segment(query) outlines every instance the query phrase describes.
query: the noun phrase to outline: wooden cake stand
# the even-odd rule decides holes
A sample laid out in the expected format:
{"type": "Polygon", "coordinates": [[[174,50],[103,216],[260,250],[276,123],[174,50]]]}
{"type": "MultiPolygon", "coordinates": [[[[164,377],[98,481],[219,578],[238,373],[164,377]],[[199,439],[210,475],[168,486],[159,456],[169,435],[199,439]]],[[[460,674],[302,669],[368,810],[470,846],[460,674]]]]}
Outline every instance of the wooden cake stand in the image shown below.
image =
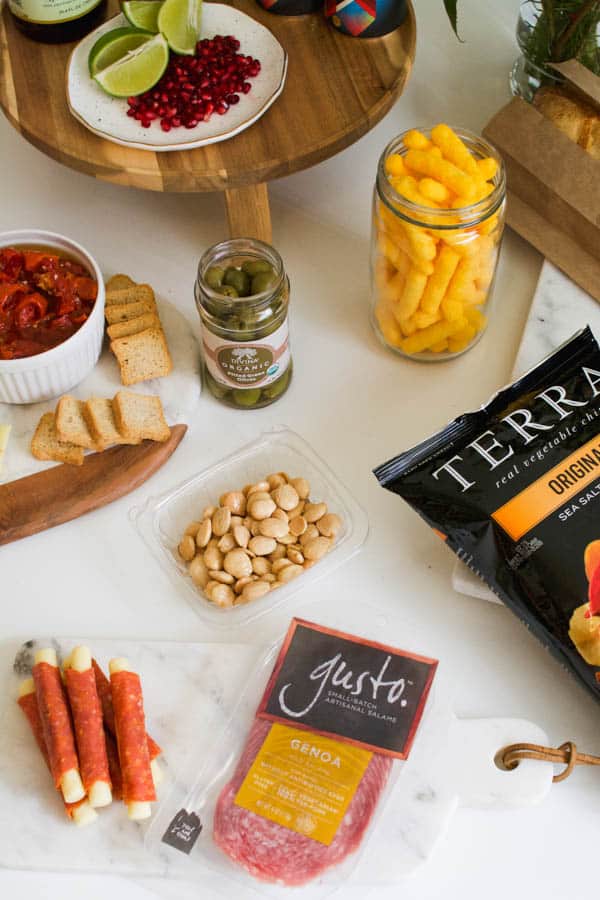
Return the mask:
{"type": "MultiPolygon", "coordinates": [[[[111,183],[158,191],[179,192],[223,191],[231,236],[252,236],[271,241],[271,224],[267,185],[270,180],[307,168],[334,155],[364,135],[385,115],[402,92],[409,75],[415,51],[416,31],[414,12],[410,4],[407,18],[401,28],[382,38],[362,39],[347,37],[331,28],[320,13],[293,18],[266,13],[254,0],[233,0],[232,5],[266,25],[280,41],[290,57],[284,92],[257,123],[230,140],[192,150],[157,153],[120,146],[91,133],[70,114],[65,95],[65,70],[73,44],[53,45],[32,42],[18,31],[6,7],[0,15],[0,103],[10,122],[33,145],[61,163],[111,183]]],[[[118,12],[117,0],[111,0],[112,13],[118,12]]]]}

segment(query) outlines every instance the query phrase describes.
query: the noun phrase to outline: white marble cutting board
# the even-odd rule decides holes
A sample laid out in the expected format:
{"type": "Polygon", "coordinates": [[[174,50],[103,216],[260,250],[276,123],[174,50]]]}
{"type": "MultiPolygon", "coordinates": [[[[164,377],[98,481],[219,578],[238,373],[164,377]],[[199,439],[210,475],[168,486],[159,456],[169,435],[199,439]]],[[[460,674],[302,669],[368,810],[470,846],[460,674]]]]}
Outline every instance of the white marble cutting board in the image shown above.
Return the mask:
{"type": "MultiPolygon", "coordinates": [[[[515,378],[524,373],[554,351],[562,343],[583,327],[589,324],[597,339],[600,340],[600,304],[551,263],[544,261],[512,373],[515,378]]],[[[461,562],[456,562],[452,573],[452,586],[460,593],[497,603],[501,602],[482,580],[461,562]]]]}
{"type": "MultiPolygon", "coordinates": [[[[348,881],[369,886],[394,882],[414,871],[427,859],[446,830],[458,805],[506,807],[527,805],[541,801],[550,789],[553,769],[548,763],[524,762],[513,772],[500,771],[493,762],[498,749],[514,742],[547,743],[547,737],[537,726],[523,720],[503,719],[457,720],[451,711],[450,691],[440,664],[425,716],[408,762],[398,764],[397,777],[364,852],[348,881]]],[[[255,897],[254,883],[211,847],[209,828],[200,837],[190,858],[158,842],[145,839],[146,827],[128,821],[121,803],[100,812],[99,822],[79,830],[68,821],[15,698],[19,678],[11,669],[20,644],[15,641],[0,644],[0,865],[11,868],[169,876],[199,882],[229,896],[234,878],[236,897],[255,897]]],[[[85,641],[105,669],[112,655],[128,656],[142,676],[149,733],[163,746],[166,780],[158,789],[157,833],[180,807],[207,753],[237,756],[259,696],[249,697],[235,723],[236,746],[226,746],[219,738],[242,686],[266,680],[271,664],[256,675],[256,663],[265,652],[256,647],[238,644],[196,644],[51,638],[60,654],[85,641]]],[[[326,883],[303,889],[302,898],[321,897],[340,885],[340,874],[333,871],[326,883]]],[[[272,888],[268,895],[289,896],[289,889],[272,888]]]]}
{"type": "MultiPolygon", "coordinates": [[[[189,414],[197,404],[201,391],[200,364],[200,351],[192,329],[186,318],[170,303],[157,298],[158,310],[173,360],[173,370],[169,376],[138,384],[128,389],[139,393],[158,394],[162,401],[167,421],[171,424],[188,421],[189,414]]],[[[56,408],[56,399],[28,405],[0,403],[0,424],[8,424],[12,426],[10,439],[0,474],[0,483],[10,481],[53,466],[55,462],[45,462],[35,459],[30,453],[30,443],[37,424],[43,413],[56,408]]],[[[69,393],[80,399],[87,399],[91,396],[111,397],[122,388],[117,361],[106,340],[98,363],[89,375],[69,393]]]]}

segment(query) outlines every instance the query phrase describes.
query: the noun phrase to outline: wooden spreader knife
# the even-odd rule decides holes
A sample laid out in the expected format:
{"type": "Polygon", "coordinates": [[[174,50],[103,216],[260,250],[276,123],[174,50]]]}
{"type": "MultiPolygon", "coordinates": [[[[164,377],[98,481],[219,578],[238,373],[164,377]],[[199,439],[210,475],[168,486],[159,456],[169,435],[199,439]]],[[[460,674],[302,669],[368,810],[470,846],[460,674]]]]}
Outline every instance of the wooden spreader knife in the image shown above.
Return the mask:
{"type": "Polygon", "coordinates": [[[117,446],[106,451],[87,455],[82,466],[62,464],[0,486],[0,545],[15,541],[71,520],[111,502],[137,488],[166,462],[180,443],[187,429],[185,424],[171,426],[171,437],[165,442],[145,441],[138,445],[117,446]]]}

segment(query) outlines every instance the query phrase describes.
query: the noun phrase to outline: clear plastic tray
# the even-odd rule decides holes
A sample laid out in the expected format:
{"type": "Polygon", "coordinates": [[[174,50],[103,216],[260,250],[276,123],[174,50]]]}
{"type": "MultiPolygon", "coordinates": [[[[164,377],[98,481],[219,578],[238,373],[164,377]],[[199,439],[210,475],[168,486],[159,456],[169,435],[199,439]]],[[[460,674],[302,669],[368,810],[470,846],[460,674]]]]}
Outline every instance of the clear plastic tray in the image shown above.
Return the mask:
{"type": "Polygon", "coordinates": [[[256,440],[163,495],[149,498],[143,507],[131,509],[130,515],[143,539],[159,562],[200,617],[212,626],[230,628],[245,624],[288,602],[293,595],[318,579],[326,576],[360,550],[368,534],[368,521],[365,513],[354,498],[320,457],[300,436],[282,425],[260,435],[256,440]],[[287,471],[292,476],[303,476],[310,482],[312,499],[326,502],[330,511],[339,514],[344,524],[332,550],[313,567],[291,582],[251,603],[224,609],[212,605],[194,585],[177,551],[177,547],[188,524],[199,516],[203,508],[218,501],[219,495],[278,471],[287,471]]]}

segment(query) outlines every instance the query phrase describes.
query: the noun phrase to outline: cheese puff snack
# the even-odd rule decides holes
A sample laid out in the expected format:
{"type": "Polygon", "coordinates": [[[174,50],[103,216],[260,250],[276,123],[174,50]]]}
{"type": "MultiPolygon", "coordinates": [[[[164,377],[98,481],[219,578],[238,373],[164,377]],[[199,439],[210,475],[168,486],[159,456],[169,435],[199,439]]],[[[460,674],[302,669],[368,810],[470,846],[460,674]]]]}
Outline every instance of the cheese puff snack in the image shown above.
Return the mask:
{"type": "Polygon", "coordinates": [[[493,285],[504,222],[505,186],[504,167],[495,150],[481,138],[441,123],[428,131],[412,129],[390,143],[380,160],[373,210],[372,270],[373,274],[373,325],[380,339],[388,346],[406,355],[429,359],[449,358],[469,348],[485,330],[488,320],[487,310],[493,285]]]}

